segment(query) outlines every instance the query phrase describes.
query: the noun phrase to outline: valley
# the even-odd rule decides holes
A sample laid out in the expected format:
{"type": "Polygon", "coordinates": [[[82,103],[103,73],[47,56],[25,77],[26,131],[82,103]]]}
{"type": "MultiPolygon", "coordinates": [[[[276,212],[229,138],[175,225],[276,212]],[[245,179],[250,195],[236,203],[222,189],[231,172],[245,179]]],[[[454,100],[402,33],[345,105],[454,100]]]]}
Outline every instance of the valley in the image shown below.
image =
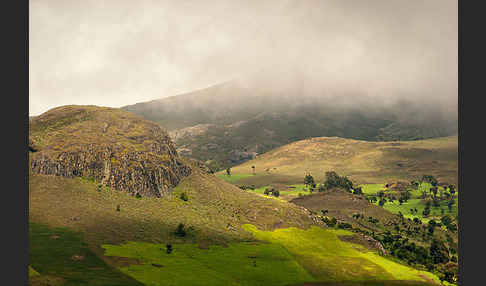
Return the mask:
{"type": "Polygon", "coordinates": [[[180,155],[167,132],[158,125],[124,110],[89,106],[68,106],[57,108],[31,119],[29,163],[30,285],[329,285],[435,285],[453,283],[457,273],[453,260],[457,258],[457,190],[450,196],[450,185],[457,185],[457,136],[414,141],[374,142],[331,137],[305,139],[276,148],[240,165],[215,173],[203,162],[180,155]],[[396,202],[407,191],[409,196],[405,202],[396,202]],[[433,195],[432,184],[439,185],[433,195]],[[417,179],[417,187],[409,184],[417,179]]]}

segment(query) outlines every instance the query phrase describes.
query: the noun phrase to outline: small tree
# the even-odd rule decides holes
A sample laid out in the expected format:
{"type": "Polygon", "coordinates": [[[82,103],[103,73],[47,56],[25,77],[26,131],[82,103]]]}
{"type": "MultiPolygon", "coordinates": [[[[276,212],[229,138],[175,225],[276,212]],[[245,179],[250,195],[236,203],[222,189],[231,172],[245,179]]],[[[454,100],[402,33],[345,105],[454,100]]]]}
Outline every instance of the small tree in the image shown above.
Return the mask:
{"type": "Polygon", "coordinates": [[[315,182],[313,176],[309,174],[307,174],[304,179],[304,184],[307,186],[311,186],[315,184],[315,182]]]}
{"type": "Polygon", "coordinates": [[[172,245],[170,244],[166,244],[166,250],[167,254],[170,254],[172,251],[172,245]]]}
{"type": "Polygon", "coordinates": [[[383,207],[386,202],[386,200],[387,199],[383,198],[379,201],[379,206],[383,207]]]}
{"type": "Polygon", "coordinates": [[[449,212],[452,212],[452,208],[455,203],[455,201],[453,200],[449,200],[447,204],[447,205],[449,212]]]}
{"type": "Polygon", "coordinates": [[[433,186],[437,186],[438,182],[436,178],[434,176],[430,175],[424,175],[422,178],[422,182],[426,182],[431,184],[433,186]]]}
{"type": "Polygon", "coordinates": [[[358,195],[362,195],[363,193],[362,189],[361,187],[357,187],[353,189],[353,194],[358,195]]]}

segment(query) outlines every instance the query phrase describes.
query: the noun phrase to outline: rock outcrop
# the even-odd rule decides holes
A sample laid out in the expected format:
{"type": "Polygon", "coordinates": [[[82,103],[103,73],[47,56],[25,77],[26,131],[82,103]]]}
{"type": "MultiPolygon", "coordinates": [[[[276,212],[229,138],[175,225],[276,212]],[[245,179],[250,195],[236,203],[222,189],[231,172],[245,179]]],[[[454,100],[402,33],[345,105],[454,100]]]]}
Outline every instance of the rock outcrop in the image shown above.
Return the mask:
{"type": "Polygon", "coordinates": [[[165,131],[158,125],[122,110],[90,106],[66,106],[51,110],[30,121],[29,150],[37,150],[31,153],[31,169],[33,173],[71,177],[85,177],[97,181],[114,189],[149,197],[159,197],[167,195],[182,179],[191,173],[191,168],[180,159],[174,145],[165,131]]]}

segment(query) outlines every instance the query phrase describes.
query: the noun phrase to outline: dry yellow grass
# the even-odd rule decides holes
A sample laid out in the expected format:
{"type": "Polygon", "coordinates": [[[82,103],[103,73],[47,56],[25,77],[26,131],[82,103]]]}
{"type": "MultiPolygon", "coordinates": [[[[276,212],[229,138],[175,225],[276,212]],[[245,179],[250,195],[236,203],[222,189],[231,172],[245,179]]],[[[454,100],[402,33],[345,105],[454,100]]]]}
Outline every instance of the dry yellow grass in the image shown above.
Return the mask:
{"type": "Polygon", "coordinates": [[[377,142],[363,141],[333,137],[322,137],[303,140],[286,145],[263,154],[250,161],[232,168],[232,175],[252,174],[252,166],[256,167],[257,175],[244,177],[235,184],[254,184],[259,186],[277,182],[286,183],[302,183],[306,173],[311,173],[318,182],[322,182],[326,171],[334,170],[340,174],[345,175],[358,184],[365,183],[380,183],[395,180],[411,180],[419,178],[425,174],[435,175],[441,182],[457,183],[458,167],[458,145],[457,136],[414,141],[386,142],[377,142]]]}

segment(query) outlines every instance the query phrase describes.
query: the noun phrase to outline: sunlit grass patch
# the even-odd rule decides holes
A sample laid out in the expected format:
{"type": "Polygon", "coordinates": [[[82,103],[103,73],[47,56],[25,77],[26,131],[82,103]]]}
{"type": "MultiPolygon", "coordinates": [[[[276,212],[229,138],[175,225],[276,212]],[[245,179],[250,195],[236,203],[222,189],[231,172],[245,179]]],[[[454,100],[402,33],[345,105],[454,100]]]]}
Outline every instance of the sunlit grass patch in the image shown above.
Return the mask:
{"type": "Polygon", "coordinates": [[[439,281],[433,274],[408,267],[392,261],[373,252],[363,251],[363,247],[355,244],[344,242],[338,239],[338,235],[353,235],[350,231],[312,227],[306,230],[296,228],[278,229],[274,231],[261,231],[251,225],[243,225],[244,229],[252,233],[257,239],[269,242],[283,245],[286,249],[296,257],[297,261],[301,264],[319,281],[347,281],[402,280],[425,281],[422,274],[436,281],[439,281]]]}
{"type": "Polygon", "coordinates": [[[36,276],[40,275],[38,272],[29,265],[28,267],[29,271],[29,277],[36,276]]]}
{"type": "Polygon", "coordinates": [[[122,245],[102,245],[106,250],[105,256],[117,256],[135,258],[142,260],[143,265],[133,265],[121,268],[121,271],[148,285],[283,285],[315,281],[295,260],[289,252],[282,246],[278,244],[256,243],[231,243],[227,247],[212,245],[207,249],[200,249],[196,244],[174,244],[172,253],[168,254],[165,245],[136,242],[132,242],[122,245]]]}

